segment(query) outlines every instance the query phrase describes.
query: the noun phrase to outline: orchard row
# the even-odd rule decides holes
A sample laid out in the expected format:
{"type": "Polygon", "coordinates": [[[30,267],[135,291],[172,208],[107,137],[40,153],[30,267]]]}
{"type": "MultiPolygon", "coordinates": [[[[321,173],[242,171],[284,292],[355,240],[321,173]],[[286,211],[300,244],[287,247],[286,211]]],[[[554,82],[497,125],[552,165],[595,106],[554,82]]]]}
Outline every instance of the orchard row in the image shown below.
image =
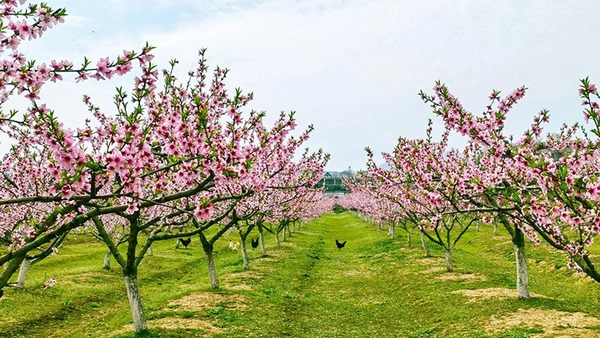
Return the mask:
{"type": "Polygon", "coordinates": [[[313,188],[322,175],[329,156],[320,150],[313,153],[300,150],[313,127],[294,137],[296,125],[293,113],[280,115],[270,127],[265,124],[265,113],[242,111],[253,96],[240,90],[228,91],[224,82],[228,71],[219,67],[210,72],[202,50],[196,67],[182,80],[175,75],[176,60],[163,70],[153,63],[152,47],[147,45],[138,52],[127,51],[113,59],[103,58],[94,63],[86,58],[78,68],[69,61],[51,61],[45,64],[29,59],[19,51],[22,44],[42,36],[46,30],[63,21],[66,12],[62,9],[54,10],[44,3],[34,4],[13,0],[0,3],[0,51],[3,55],[0,67],[0,106],[17,95],[29,99],[30,105],[26,113],[15,111],[0,113],[0,128],[4,142],[14,144],[2,159],[0,181],[0,263],[3,267],[0,277],[0,298],[18,269],[24,277],[30,266],[56,252],[69,233],[76,230],[90,233],[104,243],[122,270],[132,313],[135,332],[147,329],[138,280],[138,267],[154,242],[198,236],[206,254],[213,287],[218,287],[212,254],[213,244],[226,232],[237,228],[244,240],[254,227],[264,231],[266,224],[274,225],[277,234],[294,222],[315,217],[331,207],[323,203],[321,191],[313,188]],[[85,126],[74,128],[64,125],[64,116],[41,102],[40,95],[48,84],[71,76],[77,82],[91,79],[106,80],[129,73],[135,76],[131,90],[116,89],[114,111],[102,111],[88,95],[82,99],[90,112],[85,126]]]}
{"type": "Polygon", "coordinates": [[[434,124],[431,119],[424,139],[413,139],[400,138],[392,153],[383,154],[389,169],[381,169],[374,164],[372,151],[368,149],[368,170],[347,182],[352,193],[339,202],[344,207],[357,210],[374,221],[390,225],[391,232],[396,225],[409,232],[418,229],[421,235],[445,250],[447,271],[453,270],[452,250],[463,235],[473,224],[490,223],[503,226],[511,236],[515,254],[517,270],[517,291],[519,298],[529,298],[527,261],[525,249],[526,237],[536,243],[544,243],[564,253],[570,267],[600,282],[600,273],[595,266],[590,249],[600,231],[600,120],[597,87],[584,78],[578,91],[583,101],[585,123],[563,126],[559,133],[543,135],[543,125],[551,119],[548,111],[542,110],[534,117],[531,125],[520,138],[509,135],[504,130],[507,114],[526,92],[524,86],[503,97],[496,90],[489,97],[490,102],[481,115],[473,114],[464,108],[458,99],[452,95],[446,86],[438,81],[431,95],[421,92],[421,97],[443,123],[441,137],[437,139],[433,137],[434,124]],[[449,146],[449,136],[459,134],[467,144],[458,150],[449,146]]]}

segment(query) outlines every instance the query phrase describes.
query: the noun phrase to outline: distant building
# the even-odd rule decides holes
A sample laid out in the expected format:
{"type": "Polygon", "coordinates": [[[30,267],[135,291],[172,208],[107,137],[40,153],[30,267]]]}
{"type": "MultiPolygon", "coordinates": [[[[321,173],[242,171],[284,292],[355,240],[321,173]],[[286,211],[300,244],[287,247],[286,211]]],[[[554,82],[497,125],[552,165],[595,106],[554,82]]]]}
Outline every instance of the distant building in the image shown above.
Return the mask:
{"type": "Polygon", "coordinates": [[[349,178],[354,174],[349,166],[348,170],[340,172],[336,171],[326,171],[324,174],[322,179],[317,183],[316,187],[325,187],[325,192],[332,193],[344,193],[349,191],[344,185],[343,180],[349,178]]]}

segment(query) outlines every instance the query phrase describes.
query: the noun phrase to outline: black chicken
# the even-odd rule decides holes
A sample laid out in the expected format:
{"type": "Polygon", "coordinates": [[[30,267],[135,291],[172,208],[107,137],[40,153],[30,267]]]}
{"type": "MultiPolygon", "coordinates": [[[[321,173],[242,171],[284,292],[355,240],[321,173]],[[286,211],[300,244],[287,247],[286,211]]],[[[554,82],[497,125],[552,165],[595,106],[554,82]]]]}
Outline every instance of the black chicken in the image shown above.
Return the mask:
{"type": "Polygon", "coordinates": [[[251,239],[251,245],[253,249],[256,249],[258,247],[259,243],[259,238],[256,238],[256,240],[251,239]]]}
{"type": "Polygon", "coordinates": [[[344,247],[347,241],[345,241],[342,243],[340,243],[336,238],[336,246],[338,247],[338,251],[339,250],[344,247]]]}
{"type": "Polygon", "coordinates": [[[191,238],[189,237],[186,239],[180,238],[179,241],[183,244],[186,249],[187,249],[188,246],[191,242],[191,238]]]}

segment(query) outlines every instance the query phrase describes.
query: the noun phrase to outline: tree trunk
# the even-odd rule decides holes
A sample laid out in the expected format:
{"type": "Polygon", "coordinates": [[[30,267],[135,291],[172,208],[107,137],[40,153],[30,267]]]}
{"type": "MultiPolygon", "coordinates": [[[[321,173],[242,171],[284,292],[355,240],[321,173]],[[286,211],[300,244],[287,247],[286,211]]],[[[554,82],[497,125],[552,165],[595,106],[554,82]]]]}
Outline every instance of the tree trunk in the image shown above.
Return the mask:
{"type": "Polygon", "coordinates": [[[31,260],[27,258],[25,258],[21,263],[19,272],[17,280],[15,287],[18,288],[22,289],[25,287],[26,279],[29,270],[32,265],[33,264],[31,260]]]}
{"type": "Polygon", "coordinates": [[[293,222],[292,225],[291,229],[291,233],[294,233],[296,231],[295,226],[295,222],[293,222]]]}
{"type": "Polygon", "coordinates": [[[389,230],[388,234],[393,240],[395,236],[395,229],[394,224],[392,221],[389,225],[389,230]]]}
{"type": "Polygon", "coordinates": [[[279,233],[277,230],[275,233],[275,238],[276,244],[279,248],[280,244],[279,233]]]}
{"type": "Polygon", "coordinates": [[[211,288],[216,289],[220,288],[219,287],[219,283],[214,259],[213,254],[213,249],[211,246],[209,250],[205,249],[205,255],[206,253],[208,271],[210,280],[211,288]]]}
{"type": "Polygon", "coordinates": [[[493,230],[494,237],[495,236],[499,235],[498,234],[498,227],[497,223],[494,223],[493,230]]]}
{"type": "Polygon", "coordinates": [[[517,270],[517,290],[518,298],[523,299],[529,299],[530,295],[528,287],[528,270],[525,250],[524,246],[520,247],[515,244],[514,249],[516,258],[517,270]]]}
{"type": "Polygon", "coordinates": [[[148,248],[147,253],[149,256],[153,256],[153,253],[152,246],[151,244],[148,248]]]}
{"type": "Polygon", "coordinates": [[[281,232],[282,234],[282,239],[285,243],[286,239],[286,227],[284,227],[281,232]]]}
{"type": "Polygon", "coordinates": [[[241,244],[241,249],[244,267],[244,269],[248,269],[250,265],[248,256],[247,251],[246,243],[245,239],[242,239],[241,244]]]}
{"type": "Polygon", "coordinates": [[[513,239],[514,249],[516,262],[517,274],[517,294],[519,299],[528,299],[530,296],[528,285],[528,271],[526,255],[525,246],[524,234],[520,229],[516,229],[515,237],[513,239]]]}
{"type": "Polygon", "coordinates": [[[424,251],[426,257],[430,257],[431,255],[431,254],[427,245],[426,242],[424,234],[420,231],[420,238],[422,247],[424,251]]]}
{"type": "Polygon", "coordinates": [[[22,262],[25,258],[24,256],[19,256],[21,257],[15,257],[6,263],[6,264],[3,268],[2,273],[0,276],[0,291],[7,285],[9,280],[12,276],[19,268],[22,262]]]}
{"type": "Polygon", "coordinates": [[[111,256],[111,252],[109,251],[105,254],[104,258],[104,262],[103,269],[108,270],[112,269],[111,268],[110,261],[111,256]]]}
{"type": "Polygon", "coordinates": [[[452,248],[444,247],[445,251],[446,269],[447,272],[452,272],[453,270],[452,260],[452,256],[451,252],[452,248]]]}
{"type": "Polygon", "coordinates": [[[407,232],[407,246],[410,247],[411,247],[411,234],[408,230],[407,232]]]}
{"type": "Polygon", "coordinates": [[[262,227],[263,226],[259,227],[259,235],[261,247],[261,252],[262,256],[266,256],[266,247],[265,242],[264,231],[262,227]]]}
{"type": "Polygon", "coordinates": [[[147,330],[147,324],[143,309],[141,295],[137,277],[135,273],[130,276],[124,276],[125,283],[130,306],[132,312],[133,322],[133,327],[135,332],[147,330]]]}

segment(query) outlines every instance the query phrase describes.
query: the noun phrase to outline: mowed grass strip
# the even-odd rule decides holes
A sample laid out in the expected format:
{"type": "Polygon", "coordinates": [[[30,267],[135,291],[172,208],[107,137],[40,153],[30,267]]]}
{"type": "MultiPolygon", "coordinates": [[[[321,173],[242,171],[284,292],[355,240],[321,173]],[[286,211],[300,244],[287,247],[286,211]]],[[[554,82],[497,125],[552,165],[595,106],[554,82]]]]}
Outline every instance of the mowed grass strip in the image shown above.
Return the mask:
{"type": "MultiPolygon", "coordinates": [[[[260,250],[250,250],[251,268],[244,272],[239,254],[227,249],[229,239],[237,240],[235,233],[217,243],[216,262],[222,285],[220,290],[210,290],[203,253],[194,238],[189,250],[174,248],[174,242],[160,243],[154,247],[154,256],[147,257],[140,269],[141,290],[151,329],[138,337],[487,337],[505,337],[600,336],[600,288],[598,284],[565,268],[565,258],[544,246],[528,245],[532,299],[525,301],[516,299],[514,257],[508,235],[501,233],[495,237],[490,226],[469,230],[454,251],[455,272],[444,272],[443,252],[429,243],[434,257],[425,257],[414,234],[412,247],[407,247],[406,235],[397,230],[397,238],[392,240],[386,234],[349,213],[327,214],[299,229],[278,248],[269,236],[267,257],[261,257],[260,250]],[[336,247],[335,239],[348,242],[341,250],[336,247]]],[[[135,337],[128,331],[131,318],[121,275],[113,261],[113,271],[102,271],[103,246],[79,235],[62,249],[59,254],[33,267],[28,280],[29,287],[23,291],[10,290],[0,302],[0,337],[135,337]],[[57,278],[57,285],[45,291],[39,286],[49,277],[57,278]]]]}

